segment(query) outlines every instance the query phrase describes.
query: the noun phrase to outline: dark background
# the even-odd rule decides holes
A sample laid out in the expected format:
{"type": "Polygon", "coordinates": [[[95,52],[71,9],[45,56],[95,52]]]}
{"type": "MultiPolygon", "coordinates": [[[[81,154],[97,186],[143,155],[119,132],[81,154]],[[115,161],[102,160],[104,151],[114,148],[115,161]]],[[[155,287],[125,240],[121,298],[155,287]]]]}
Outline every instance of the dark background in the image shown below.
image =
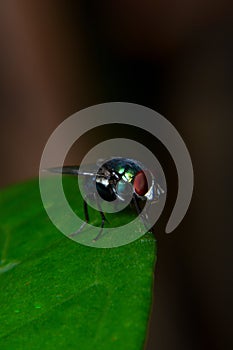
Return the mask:
{"type": "MultiPolygon", "coordinates": [[[[232,223],[232,111],[232,75],[233,49],[232,45],[233,23],[231,2],[226,0],[221,1],[181,0],[174,2],[170,0],[146,0],[142,2],[129,0],[107,1],[38,1],[0,1],[0,88],[1,130],[0,144],[1,162],[0,187],[38,175],[40,157],[47,139],[60,122],[76,111],[98,103],[120,101],[137,103],[153,108],[171,121],[181,134],[190,152],[194,167],[195,185],[192,203],[183,221],[172,235],[164,235],[164,228],[174,201],[177,184],[176,172],[168,154],[154,140],[141,139],[157,149],[156,157],[169,168],[164,168],[168,183],[168,204],[156,228],[156,237],[158,241],[158,258],[155,277],[154,306],[148,337],[147,350],[194,349],[232,349],[232,223]]],[[[108,132],[102,129],[103,139],[108,132]]],[[[84,140],[87,150],[90,145],[84,140]]],[[[134,136],[131,129],[129,136],[134,136]]]]}

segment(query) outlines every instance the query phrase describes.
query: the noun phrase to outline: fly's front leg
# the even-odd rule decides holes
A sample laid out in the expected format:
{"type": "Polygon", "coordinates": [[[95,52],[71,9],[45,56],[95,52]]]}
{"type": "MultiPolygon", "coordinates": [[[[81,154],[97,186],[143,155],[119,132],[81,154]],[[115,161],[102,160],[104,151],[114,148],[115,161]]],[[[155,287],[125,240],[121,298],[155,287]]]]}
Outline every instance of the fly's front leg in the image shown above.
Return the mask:
{"type": "Polygon", "coordinates": [[[147,230],[149,230],[150,229],[148,225],[148,216],[146,212],[144,217],[142,214],[141,216],[141,210],[138,200],[137,196],[136,196],[134,192],[133,196],[133,200],[135,208],[136,208],[137,214],[140,218],[146,229],[147,230]]]}

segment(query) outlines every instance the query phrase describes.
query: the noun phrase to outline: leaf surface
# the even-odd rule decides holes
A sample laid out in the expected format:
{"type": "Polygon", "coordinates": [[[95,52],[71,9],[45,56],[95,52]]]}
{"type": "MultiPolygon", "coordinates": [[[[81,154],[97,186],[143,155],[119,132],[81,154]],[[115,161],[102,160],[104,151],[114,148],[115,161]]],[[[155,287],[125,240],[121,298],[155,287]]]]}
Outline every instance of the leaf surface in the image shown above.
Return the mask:
{"type": "MultiPolygon", "coordinates": [[[[74,349],[94,349],[98,350],[121,349],[134,350],[143,349],[146,335],[152,299],[153,273],[156,256],[156,245],[153,235],[149,233],[130,244],[116,248],[107,249],[99,249],[82,245],[67,238],[51,223],[42,205],[37,179],[10,187],[0,192],[1,217],[0,224],[0,350],[41,349],[45,350],[74,349]]],[[[69,195],[69,200],[75,208],[77,214],[83,218],[82,197],[73,191],[74,179],[68,176],[64,181],[64,186],[69,195]]],[[[120,225],[125,216],[132,214],[125,212],[117,215],[117,224],[120,225]]]]}

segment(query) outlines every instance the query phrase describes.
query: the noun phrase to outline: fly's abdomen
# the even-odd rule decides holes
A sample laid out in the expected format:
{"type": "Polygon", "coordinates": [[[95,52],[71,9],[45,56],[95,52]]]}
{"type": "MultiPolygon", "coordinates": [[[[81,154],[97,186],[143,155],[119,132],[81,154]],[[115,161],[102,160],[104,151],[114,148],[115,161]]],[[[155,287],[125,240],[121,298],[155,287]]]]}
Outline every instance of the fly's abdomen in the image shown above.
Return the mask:
{"type": "Polygon", "coordinates": [[[116,198],[116,196],[111,185],[106,185],[108,186],[103,185],[102,183],[96,182],[96,187],[99,194],[103,200],[110,202],[114,201],[116,198]]]}

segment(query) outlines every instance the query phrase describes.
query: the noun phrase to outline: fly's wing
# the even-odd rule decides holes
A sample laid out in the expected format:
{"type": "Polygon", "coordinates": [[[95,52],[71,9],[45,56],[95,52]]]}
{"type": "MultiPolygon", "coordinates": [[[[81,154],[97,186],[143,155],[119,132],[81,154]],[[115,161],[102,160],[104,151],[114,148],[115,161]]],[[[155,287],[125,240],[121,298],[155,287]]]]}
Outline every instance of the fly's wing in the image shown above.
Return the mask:
{"type": "Polygon", "coordinates": [[[79,166],[64,166],[62,167],[57,167],[46,169],[46,171],[54,173],[59,173],[73,175],[80,176],[78,175],[85,176],[96,176],[97,174],[96,172],[90,171],[89,170],[85,171],[81,171],[79,168],[79,166]]]}

